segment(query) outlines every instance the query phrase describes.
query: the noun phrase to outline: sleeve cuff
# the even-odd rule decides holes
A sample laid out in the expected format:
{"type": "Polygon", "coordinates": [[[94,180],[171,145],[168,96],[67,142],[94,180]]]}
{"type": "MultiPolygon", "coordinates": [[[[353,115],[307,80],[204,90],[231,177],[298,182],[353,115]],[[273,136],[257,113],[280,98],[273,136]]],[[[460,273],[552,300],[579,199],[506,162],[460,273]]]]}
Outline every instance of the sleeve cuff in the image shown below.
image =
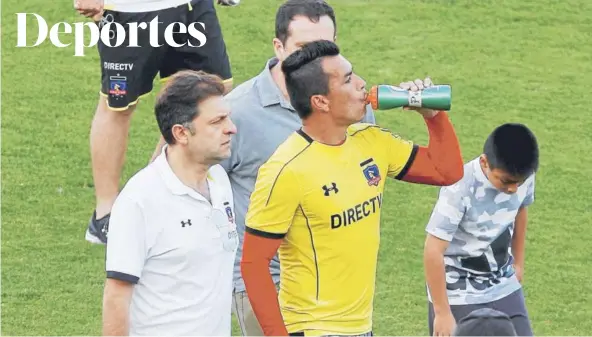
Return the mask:
{"type": "Polygon", "coordinates": [[[524,200],[522,204],[521,203],[521,207],[527,207],[534,203],[534,200],[524,200]]]}
{"type": "Polygon", "coordinates": [[[284,233],[272,233],[259,230],[246,226],[245,231],[250,234],[253,235],[260,237],[271,239],[282,239],[284,238],[286,234],[284,233]]]}
{"type": "Polygon", "coordinates": [[[400,172],[395,178],[395,179],[399,180],[403,179],[409,170],[415,159],[417,155],[419,148],[418,144],[413,144],[411,152],[407,161],[405,165],[400,172]]]}
{"type": "Polygon", "coordinates": [[[135,284],[139,281],[139,277],[124,273],[115,271],[107,271],[107,278],[115,279],[135,284]]]}
{"type": "Polygon", "coordinates": [[[429,234],[442,240],[450,242],[453,238],[453,235],[450,234],[440,229],[429,228],[425,231],[429,234]]]}

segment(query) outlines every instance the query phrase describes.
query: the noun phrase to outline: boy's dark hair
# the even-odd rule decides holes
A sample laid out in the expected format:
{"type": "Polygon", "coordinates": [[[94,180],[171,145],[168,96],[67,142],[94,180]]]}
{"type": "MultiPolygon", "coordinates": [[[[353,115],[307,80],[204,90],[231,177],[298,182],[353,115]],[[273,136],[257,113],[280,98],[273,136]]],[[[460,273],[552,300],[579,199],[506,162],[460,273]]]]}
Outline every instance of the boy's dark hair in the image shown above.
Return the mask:
{"type": "Polygon", "coordinates": [[[334,42],[323,40],[308,43],[302,46],[302,48],[291,54],[282,64],[282,70],[285,76],[285,81],[291,104],[298,113],[301,119],[306,119],[312,112],[310,98],[314,95],[327,95],[329,90],[329,75],[324,72],[322,65],[322,58],[328,56],[336,56],[340,52],[338,47],[334,42]]]}
{"type": "Polygon", "coordinates": [[[275,35],[284,45],[289,35],[289,25],[295,16],[304,16],[316,23],[323,16],[329,16],[333,22],[336,31],[337,30],[335,14],[333,8],[323,0],[288,0],[280,6],[276,14],[275,25],[275,35]]]}
{"type": "Polygon", "coordinates": [[[538,170],[539,162],[539,152],[537,140],[535,136],[527,126],[517,123],[507,123],[497,127],[489,136],[485,142],[483,151],[486,156],[491,169],[500,169],[505,171],[511,175],[518,177],[527,177],[538,170]]]}
{"type": "Polygon", "coordinates": [[[184,125],[194,131],[189,124],[199,113],[199,104],[203,101],[213,96],[223,96],[224,92],[224,85],[222,79],[218,76],[199,71],[184,70],[178,72],[169,78],[167,82],[158,94],[155,105],[155,114],[159,128],[163,137],[168,144],[174,144],[175,140],[172,133],[172,127],[177,124],[184,125]]]}

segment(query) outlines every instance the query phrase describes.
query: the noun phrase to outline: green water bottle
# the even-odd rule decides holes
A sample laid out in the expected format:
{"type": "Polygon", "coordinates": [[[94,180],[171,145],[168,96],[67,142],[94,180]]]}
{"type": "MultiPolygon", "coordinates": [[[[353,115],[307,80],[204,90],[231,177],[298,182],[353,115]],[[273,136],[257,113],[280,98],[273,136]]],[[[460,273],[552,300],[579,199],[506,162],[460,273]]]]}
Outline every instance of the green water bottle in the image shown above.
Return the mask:
{"type": "Polygon", "coordinates": [[[450,85],[437,85],[425,88],[415,92],[403,89],[395,86],[387,85],[374,85],[371,89],[368,95],[367,100],[374,110],[385,110],[403,107],[418,107],[436,110],[443,110],[448,111],[451,107],[451,89],[450,85]]]}

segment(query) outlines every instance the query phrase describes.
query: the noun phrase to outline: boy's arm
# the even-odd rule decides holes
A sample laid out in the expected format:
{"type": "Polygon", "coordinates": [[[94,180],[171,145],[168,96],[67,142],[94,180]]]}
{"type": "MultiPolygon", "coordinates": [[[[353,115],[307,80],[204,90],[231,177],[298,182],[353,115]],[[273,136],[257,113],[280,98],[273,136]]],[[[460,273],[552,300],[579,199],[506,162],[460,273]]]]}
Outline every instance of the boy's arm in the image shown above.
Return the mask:
{"type": "Polygon", "coordinates": [[[447,294],[446,276],[445,272],[444,253],[449,245],[449,241],[443,240],[429,233],[426,238],[424,250],[424,266],[426,282],[428,286],[434,309],[435,316],[448,316],[452,315],[449,304],[447,294]]]}
{"type": "Polygon", "coordinates": [[[288,333],[283,321],[277,296],[277,292],[269,270],[269,264],[276,253],[291,225],[296,211],[300,203],[300,191],[297,179],[290,169],[283,164],[272,160],[267,162],[260,168],[254,190],[251,196],[249,208],[246,217],[246,229],[243,246],[243,254],[241,260],[241,271],[248,297],[256,317],[265,336],[287,336],[288,333]]]}
{"type": "Polygon", "coordinates": [[[435,206],[426,229],[427,233],[424,250],[424,269],[427,286],[428,286],[434,309],[435,316],[434,325],[434,333],[439,334],[450,335],[455,325],[455,321],[450,309],[448,300],[444,256],[445,252],[457,229],[464,215],[465,209],[461,184],[458,184],[441,188],[438,200],[435,206]]]}
{"type": "Polygon", "coordinates": [[[525,244],[527,227],[528,215],[527,207],[531,205],[534,201],[535,179],[534,175],[526,182],[528,185],[527,190],[527,194],[517,214],[514,225],[514,229],[512,241],[512,254],[515,260],[514,265],[516,275],[519,281],[522,282],[524,273],[525,255],[525,244]]]}
{"type": "Polygon", "coordinates": [[[512,253],[514,257],[515,262],[514,263],[515,272],[519,282],[522,282],[524,270],[525,254],[525,243],[527,223],[527,207],[521,207],[518,212],[515,221],[515,226],[512,241],[512,253]]]}

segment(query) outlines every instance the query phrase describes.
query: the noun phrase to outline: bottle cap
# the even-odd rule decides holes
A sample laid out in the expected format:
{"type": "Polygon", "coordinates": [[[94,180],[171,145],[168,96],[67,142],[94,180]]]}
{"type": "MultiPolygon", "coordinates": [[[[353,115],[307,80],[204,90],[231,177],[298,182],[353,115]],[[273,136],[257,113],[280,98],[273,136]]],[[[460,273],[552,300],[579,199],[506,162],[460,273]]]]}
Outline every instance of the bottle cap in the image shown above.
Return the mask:
{"type": "Polygon", "coordinates": [[[377,110],[378,106],[378,87],[375,85],[374,87],[373,85],[367,95],[366,100],[366,104],[371,104],[371,106],[373,110],[377,110]]]}

